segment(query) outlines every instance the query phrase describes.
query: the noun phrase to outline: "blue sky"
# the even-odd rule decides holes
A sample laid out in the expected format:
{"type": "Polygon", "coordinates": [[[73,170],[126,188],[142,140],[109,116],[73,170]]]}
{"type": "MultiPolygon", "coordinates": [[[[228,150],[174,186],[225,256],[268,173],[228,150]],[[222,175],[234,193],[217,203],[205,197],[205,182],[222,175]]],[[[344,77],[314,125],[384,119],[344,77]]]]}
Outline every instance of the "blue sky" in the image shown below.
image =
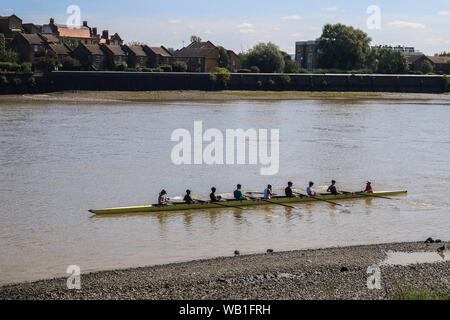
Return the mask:
{"type": "Polygon", "coordinates": [[[357,27],[367,32],[375,44],[410,45],[427,54],[450,50],[450,0],[434,0],[428,1],[408,0],[369,0],[312,1],[294,0],[231,0],[225,1],[209,0],[180,0],[160,1],[130,0],[126,1],[84,0],[2,0],[0,4],[0,15],[8,15],[13,12],[25,21],[39,24],[46,23],[50,17],[54,17],[57,23],[65,23],[68,17],[66,10],[69,5],[77,5],[81,8],[82,20],[88,20],[90,26],[97,26],[99,30],[108,29],[110,33],[118,32],[126,42],[134,40],[154,45],[164,45],[168,47],[179,48],[188,43],[190,35],[195,34],[238,52],[249,49],[258,42],[273,42],[289,53],[294,53],[295,41],[314,39],[320,36],[322,26],[326,23],[335,23],[339,22],[357,27]],[[378,5],[381,10],[381,30],[367,29],[366,22],[369,15],[366,11],[369,5],[378,5]]]}

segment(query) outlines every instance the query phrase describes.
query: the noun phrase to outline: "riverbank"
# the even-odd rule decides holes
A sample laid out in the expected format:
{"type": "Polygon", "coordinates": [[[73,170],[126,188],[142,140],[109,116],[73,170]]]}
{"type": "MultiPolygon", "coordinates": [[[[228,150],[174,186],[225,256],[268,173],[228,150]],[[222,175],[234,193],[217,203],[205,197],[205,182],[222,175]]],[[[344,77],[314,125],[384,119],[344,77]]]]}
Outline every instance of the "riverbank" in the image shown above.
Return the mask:
{"type": "MultiPolygon", "coordinates": [[[[433,243],[414,242],[371,245],[283,252],[274,252],[244,256],[226,257],[172,264],[131,269],[98,272],[81,275],[81,290],[66,290],[66,278],[46,280],[0,287],[0,299],[186,299],[382,299],[392,299],[403,292],[407,294],[415,288],[432,293],[439,293],[440,297],[450,298],[450,261],[446,258],[442,262],[407,265],[383,264],[387,256],[385,251],[440,253],[440,256],[448,255],[449,242],[433,243]],[[367,289],[368,267],[379,264],[382,289],[367,289]],[[445,251],[439,250],[444,246],[445,251]]],[[[405,257],[398,262],[406,262],[405,257]]]]}
{"type": "Polygon", "coordinates": [[[372,92],[325,92],[295,91],[208,91],[182,90],[180,91],[143,91],[139,92],[133,91],[65,91],[43,94],[4,95],[0,97],[0,102],[22,102],[20,103],[51,102],[82,103],[140,103],[158,101],[225,101],[248,100],[300,100],[323,99],[353,99],[362,100],[366,99],[389,100],[443,100],[450,101],[450,94],[404,93],[372,92]]]}

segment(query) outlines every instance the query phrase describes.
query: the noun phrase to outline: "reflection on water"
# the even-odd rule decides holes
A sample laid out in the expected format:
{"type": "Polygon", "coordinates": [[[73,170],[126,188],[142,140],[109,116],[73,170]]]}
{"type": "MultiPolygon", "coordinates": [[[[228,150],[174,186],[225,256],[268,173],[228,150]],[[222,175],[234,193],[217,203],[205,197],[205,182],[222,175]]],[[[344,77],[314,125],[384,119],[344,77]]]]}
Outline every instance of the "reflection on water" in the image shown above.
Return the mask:
{"type": "Polygon", "coordinates": [[[265,252],[269,247],[278,251],[305,248],[370,243],[423,240],[431,236],[447,240],[449,228],[450,149],[449,104],[441,101],[406,101],[395,102],[354,100],[299,101],[239,101],[223,103],[188,102],[117,105],[0,104],[0,257],[0,283],[64,275],[67,265],[78,264],[83,272],[94,270],[156,264],[233,254],[236,249],[243,253],[265,252]],[[242,183],[245,190],[261,190],[270,182],[279,193],[291,179],[296,188],[304,189],[309,180],[314,180],[320,191],[326,188],[331,179],[336,179],[343,190],[360,190],[369,178],[378,190],[407,189],[410,193],[395,200],[369,198],[345,202],[343,207],[321,202],[294,205],[297,209],[267,205],[240,210],[232,208],[192,211],[92,217],[87,209],[155,203],[159,191],[164,187],[172,197],[182,195],[187,188],[207,199],[211,185],[215,185],[220,193],[231,192],[237,183],[242,183]],[[194,121],[202,121],[205,128],[231,129],[280,128],[280,173],[271,177],[259,175],[259,166],[248,165],[220,166],[174,166],[170,161],[171,146],[170,135],[177,128],[191,129],[194,121]]]}

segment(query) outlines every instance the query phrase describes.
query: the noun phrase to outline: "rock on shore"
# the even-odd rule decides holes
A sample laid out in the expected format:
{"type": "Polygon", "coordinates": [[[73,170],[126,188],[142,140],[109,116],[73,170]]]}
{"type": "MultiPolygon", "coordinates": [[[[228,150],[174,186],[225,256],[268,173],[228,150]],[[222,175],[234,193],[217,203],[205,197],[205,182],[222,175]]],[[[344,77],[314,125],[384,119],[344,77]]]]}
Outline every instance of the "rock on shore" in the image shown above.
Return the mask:
{"type": "MultiPolygon", "coordinates": [[[[68,290],[66,286],[67,278],[52,279],[28,283],[17,284],[0,287],[0,299],[387,299],[391,297],[385,289],[367,289],[368,268],[385,260],[387,250],[412,252],[421,251],[436,251],[438,247],[449,246],[448,242],[440,243],[399,243],[281,252],[272,252],[268,254],[246,255],[139,268],[98,272],[81,275],[81,290],[68,290]]],[[[410,265],[380,265],[382,287],[391,288],[399,283],[432,290],[450,291],[450,261],[410,265]]]]}

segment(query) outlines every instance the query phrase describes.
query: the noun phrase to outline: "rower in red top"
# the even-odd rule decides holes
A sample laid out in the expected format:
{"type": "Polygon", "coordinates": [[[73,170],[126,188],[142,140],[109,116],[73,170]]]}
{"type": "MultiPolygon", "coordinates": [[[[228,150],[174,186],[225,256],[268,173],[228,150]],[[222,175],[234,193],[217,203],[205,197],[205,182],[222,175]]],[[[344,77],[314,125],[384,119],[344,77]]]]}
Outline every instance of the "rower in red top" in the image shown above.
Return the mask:
{"type": "Polygon", "coordinates": [[[367,193],[372,193],[374,192],[373,189],[372,183],[369,181],[367,181],[365,190],[363,191],[367,193]]]}

